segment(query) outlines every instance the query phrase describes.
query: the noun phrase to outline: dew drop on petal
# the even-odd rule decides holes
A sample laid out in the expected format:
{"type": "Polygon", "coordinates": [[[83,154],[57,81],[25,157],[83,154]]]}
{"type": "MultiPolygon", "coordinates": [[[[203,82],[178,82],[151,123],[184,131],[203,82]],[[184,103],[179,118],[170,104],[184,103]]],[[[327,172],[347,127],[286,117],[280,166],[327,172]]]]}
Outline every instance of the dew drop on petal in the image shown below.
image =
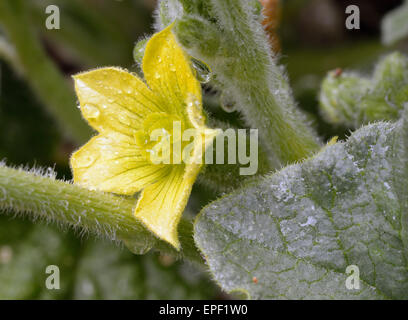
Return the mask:
{"type": "Polygon", "coordinates": [[[82,108],[83,113],[86,118],[88,118],[95,119],[99,117],[100,113],[99,109],[94,105],[90,104],[85,104],[82,108]]]}
{"type": "Polygon", "coordinates": [[[76,158],[75,162],[75,166],[82,168],[86,168],[91,166],[96,160],[96,157],[90,154],[80,157],[76,158]]]}
{"type": "Polygon", "coordinates": [[[129,126],[131,125],[131,123],[128,117],[122,114],[119,114],[118,116],[119,120],[121,123],[126,125],[129,126]]]}
{"type": "Polygon", "coordinates": [[[112,139],[108,137],[104,136],[100,136],[99,138],[98,136],[98,143],[104,145],[108,145],[112,143],[112,139]]]}

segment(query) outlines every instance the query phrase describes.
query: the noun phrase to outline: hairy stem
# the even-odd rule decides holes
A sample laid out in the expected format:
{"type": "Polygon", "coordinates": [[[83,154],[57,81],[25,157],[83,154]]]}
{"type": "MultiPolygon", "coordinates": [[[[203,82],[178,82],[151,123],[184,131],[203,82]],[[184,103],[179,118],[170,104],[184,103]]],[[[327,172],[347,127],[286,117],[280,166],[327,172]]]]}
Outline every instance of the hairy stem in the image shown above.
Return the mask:
{"type": "Polygon", "coordinates": [[[27,215],[33,219],[40,218],[76,228],[100,236],[106,237],[114,241],[121,240],[132,251],[136,253],[145,253],[152,247],[160,251],[180,257],[184,257],[196,262],[202,262],[201,258],[196,249],[192,237],[192,225],[190,221],[182,220],[179,227],[180,239],[182,246],[182,252],[177,252],[169,245],[153,236],[133,215],[133,210],[136,203],[135,199],[130,197],[122,197],[111,194],[88,190],[66,182],[55,180],[53,173],[45,173],[32,171],[28,172],[21,169],[14,169],[0,165],[0,211],[27,215]]]}
{"type": "Polygon", "coordinates": [[[268,153],[272,166],[277,167],[300,160],[309,156],[320,148],[320,144],[316,135],[310,128],[301,113],[296,106],[288,81],[273,55],[259,17],[254,10],[253,2],[244,0],[226,0],[194,1],[180,1],[183,6],[183,13],[178,10],[171,10],[174,6],[174,0],[167,0],[167,7],[162,5],[161,17],[172,14],[175,16],[162,18],[163,22],[177,19],[175,31],[180,42],[192,55],[206,62],[213,69],[215,81],[219,83],[221,89],[237,102],[236,106],[245,117],[250,126],[259,130],[259,135],[268,153]]]}

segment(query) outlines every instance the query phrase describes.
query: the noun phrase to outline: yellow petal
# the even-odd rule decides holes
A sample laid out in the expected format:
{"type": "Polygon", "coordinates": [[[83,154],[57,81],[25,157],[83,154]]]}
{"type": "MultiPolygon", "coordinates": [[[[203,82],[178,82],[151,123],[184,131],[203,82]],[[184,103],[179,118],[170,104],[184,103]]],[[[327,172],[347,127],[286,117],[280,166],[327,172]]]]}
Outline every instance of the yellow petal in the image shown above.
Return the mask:
{"type": "Polygon", "coordinates": [[[135,210],[135,217],[143,222],[149,230],[150,230],[160,238],[168,242],[179,250],[180,244],[178,238],[177,227],[191,192],[192,186],[198,173],[197,169],[193,175],[191,171],[186,175],[183,164],[177,166],[172,166],[172,172],[165,178],[154,184],[149,186],[142,191],[135,210]]]}
{"type": "Polygon", "coordinates": [[[160,107],[155,94],[149,89],[143,81],[136,76],[124,70],[117,68],[110,67],[106,68],[97,69],[74,76],[76,92],[79,100],[82,113],[84,117],[94,129],[101,133],[109,131],[117,131],[130,136],[140,127],[144,117],[152,112],[160,112],[160,107]]]}
{"type": "Polygon", "coordinates": [[[117,132],[108,132],[94,137],[84,146],[73,154],[70,161],[73,173],[74,182],[90,189],[129,195],[139,191],[145,186],[156,182],[163,178],[170,172],[170,168],[163,165],[153,165],[145,159],[132,138],[117,132]]]}
{"type": "Polygon", "coordinates": [[[147,43],[142,64],[145,80],[151,89],[161,97],[161,105],[165,106],[167,112],[171,114],[185,114],[186,106],[189,102],[198,101],[201,109],[201,88],[200,84],[195,77],[190,66],[190,62],[183,50],[177,42],[175,37],[171,31],[173,25],[171,25],[155,35],[147,43]]]}

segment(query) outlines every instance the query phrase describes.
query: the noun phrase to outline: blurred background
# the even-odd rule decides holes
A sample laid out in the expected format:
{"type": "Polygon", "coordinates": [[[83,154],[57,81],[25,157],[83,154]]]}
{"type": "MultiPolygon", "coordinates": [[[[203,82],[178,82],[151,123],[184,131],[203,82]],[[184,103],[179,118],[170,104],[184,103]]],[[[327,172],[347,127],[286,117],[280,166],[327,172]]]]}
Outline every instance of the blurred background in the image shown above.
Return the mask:
{"type": "MultiPolygon", "coordinates": [[[[84,142],[82,137],[74,137],[56,121],[52,110],[56,103],[65,104],[67,108],[77,108],[70,75],[81,71],[103,66],[120,66],[138,73],[138,68],[133,58],[133,49],[136,42],[153,33],[153,13],[157,3],[153,0],[19,0],[14,2],[6,0],[16,6],[8,10],[0,4],[0,159],[13,166],[42,167],[54,169],[58,178],[70,180],[71,176],[68,160],[71,153],[84,142]],[[60,29],[48,30],[45,26],[45,8],[52,4],[60,8],[60,29]],[[21,62],[15,60],[16,52],[20,55],[21,62]]],[[[0,213],[0,299],[228,299],[227,295],[222,293],[213,285],[209,274],[186,262],[175,261],[172,257],[151,253],[145,256],[132,255],[127,249],[64,229],[0,213]],[[46,265],[59,265],[61,272],[61,290],[47,290],[44,285],[46,265]]],[[[281,22],[278,32],[280,40],[280,62],[285,66],[299,106],[310,116],[319,134],[326,139],[338,134],[343,139],[349,132],[344,128],[331,126],[323,121],[319,114],[317,97],[321,80],[329,70],[337,68],[358,70],[368,73],[379,57],[396,48],[406,53],[408,44],[402,41],[392,47],[382,46],[380,36],[380,26],[383,15],[402,4],[402,0],[281,0],[282,11],[281,22]],[[351,4],[359,6],[361,13],[361,30],[347,30],[344,25],[346,17],[345,8],[351,4]]],[[[187,211],[194,213],[217,195],[196,185],[187,211]]],[[[212,117],[240,123],[240,116],[236,112],[228,113],[213,104],[208,110],[212,117]]]]}

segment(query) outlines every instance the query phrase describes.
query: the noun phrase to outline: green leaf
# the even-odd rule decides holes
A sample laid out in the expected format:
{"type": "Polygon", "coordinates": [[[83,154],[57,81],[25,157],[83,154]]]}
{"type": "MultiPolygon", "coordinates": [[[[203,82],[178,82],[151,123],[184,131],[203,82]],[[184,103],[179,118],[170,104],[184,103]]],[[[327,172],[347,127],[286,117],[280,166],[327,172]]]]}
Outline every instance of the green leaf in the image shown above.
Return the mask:
{"type": "Polygon", "coordinates": [[[404,107],[404,103],[408,100],[408,59],[405,55],[395,52],[386,56],[379,62],[370,78],[361,76],[354,72],[346,72],[340,73],[337,71],[330,72],[323,82],[320,94],[320,105],[323,115],[328,122],[335,124],[342,124],[352,128],[357,128],[364,124],[375,121],[382,120],[395,120],[399,118],[400,114],[404,107]]]}
{"type": "Polygon", "coordinates": [[[173,257],[150,254],[143,256],[132,255],[128,250],[121,249],[106,241],[90,239],[85,241],[78,240],[71,232],[66,233],[53,227],[40,224],[36,225],[17,219],[12,219],[0,214],[0,299],[211,299],[216,296],[217,290],[200,270],[188,264],[175,261],[173,257]],[[47,265],[57,265],[60,270],[60,290],[48,290],[45,285],[46,278],[50,275],[45,272],[47,265]]]}
{"type": "Polygon", "coordinates": [[[298,164],[287,167],[280,171],[212,203],[203,209],[195,224],[195,240],[205,256],[216,281],[227,291],[240,290],[246,292],[254,299],[283,298],[294,299],[330,299],[357,299],[408,298],[408,237],[407,158],[408,126],[406,120],[395,123],[379,123],[366,126],[354,133],[347,141],[326,147],[314,157],[298,164]],[[347,290],[345,282],[348,276],[345,269],[350,265],[358,266],[360,273],[360,289],[347,290]]]}
{"type": "Polygon", "coordinates": [[[382,23],[382,40],[383,44],[387,45],[391,45],[404,38],[408,37],[408,25],[406,21],[408,17],[408,0],[403,5],[390,12],[383,18],[382,23]]]}

